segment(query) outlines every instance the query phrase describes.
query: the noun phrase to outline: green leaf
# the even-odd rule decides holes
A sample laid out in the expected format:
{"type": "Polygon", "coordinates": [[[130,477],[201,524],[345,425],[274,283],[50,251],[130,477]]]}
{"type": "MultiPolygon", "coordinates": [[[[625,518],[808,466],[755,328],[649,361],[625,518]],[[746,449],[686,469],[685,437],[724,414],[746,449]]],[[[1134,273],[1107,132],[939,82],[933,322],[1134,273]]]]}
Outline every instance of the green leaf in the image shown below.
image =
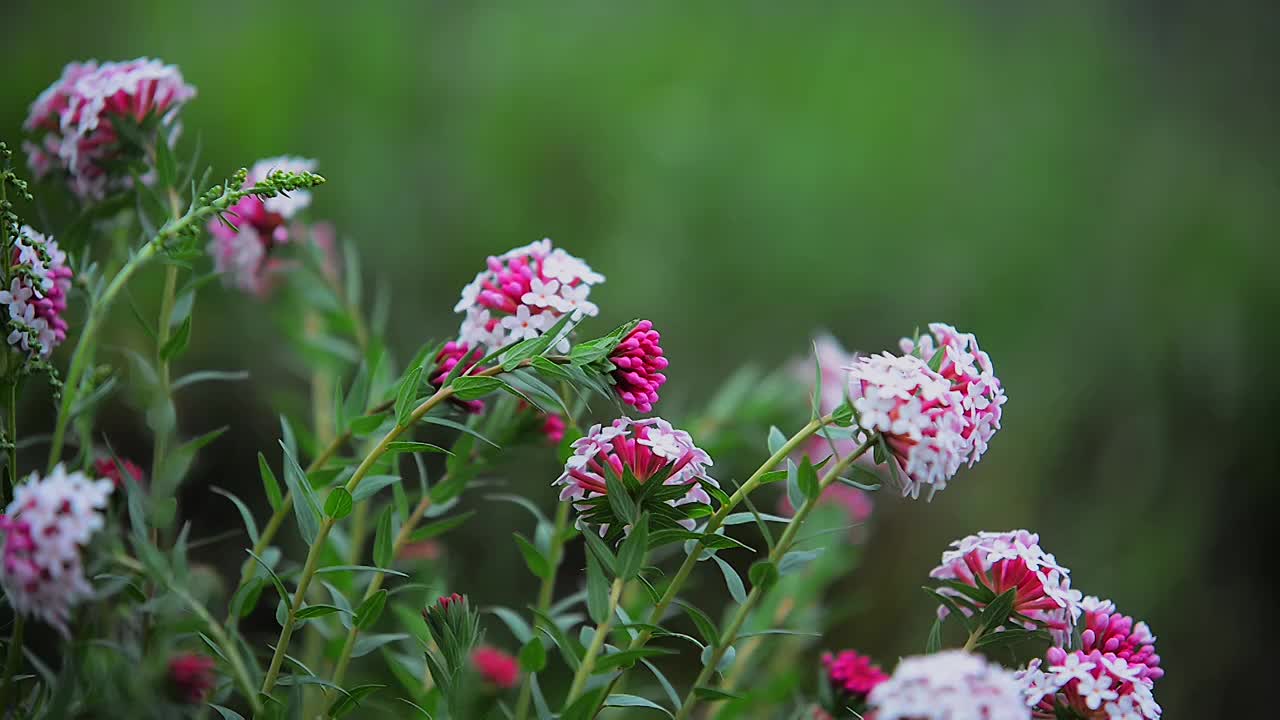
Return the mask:
{"type": "Polygon", "coordinates": [[[374,432],[385,422],[386,418],[384,413],[361,416],[353,419],[348,423],[351,433],[355,436],[359,437],[367,435],[374,432]]]}
{"type": "Polygon", "coordinates": [[[484,376],[463,376],[455,379],[452,383],[455,397],[460,400],[472,400],[481,398],[504,387],[504,383],[497,378],[484,376]]]}
{"type": "Polygon", "coordinates": [[[598,558],[589,551],[586,555],[587,567],[587,607],[590,618],[597,624],[602,624],[609,616],[609,580],[605,575],[598,558]]]}
{"type": "Polygon", "coordinates": [[[523,645],[518,656],[520,667],[526,672],[534,673],[542,671],[546,665],[546,651],[540,637],[535,636],[523,645]]]}
{"type": "Polygon", "coordinates": [[[258,529],[249,508],[236,496],[232,493],[215,486],[209,488],[214,492],[227,498],[235,505],[241,516],[246,528],[250,541],[250,545],[257,545],[259,536],[258,529]]]}
{"type": "Polygon", "coordinates": [[[324,507],[324,511],[327,516],[336,520],[343,519],[351,513],[353,505],[353,496],[342,486],[337,486],[331,490],[326,500],[324,507]]]}
{"type": "Polygon", "coordinates": [[[627,538],[623,541],[618,554],[617,577],[628,580],[636,576],[644,564],[648,548],[648,528],[649,524],[648,513],[640,515],[627,538]]]}
{"type": "Polygon", "coordinates": [[[435,445],[423,442],[405,441],[395,441],[387,444],[386,448],[386,452],[391,453],[417,453],[421,452],[438,453],[452,455],[452,452],[445,448],[435,445]]]}
{"type": "Polygon", "coordinates": [[[959,618],[965,626],[967,630],[971,632],[974,628],[972,619],[962,611],[953,598],[940,593],[936,590],[926,586],[922,586],[922,589],[929,593],[945,607],[946,607],[951,615],[959,618]]]}
{"type": "Polygon", "coordinates": [[[190,338],[192,318],[189,314],[171,337],[167,340],[161,348],[159,353],[162,360],[167,362],[177,356],[187,347],[190,338]]]}
{"type": "Polygon", "coordinates": [[[782,557],[778,565],[778,572],[782,575],[787,575],[806,566],[825,552],[825,548],[814,548],[816,549],[806,551],[794,550],[787,553],[782,557]]]}
{"type": "Polygon", "coordinates": [[[277,479],[274,473],[271,469],[264,455],[259,451],[258,456],[260,474],[262,479],[264,490],[271,508],[275,511],[279,511],[283,504],[283,500],[277,479]]]}
{"type": "Polygon", "coordinates": [[[245,720],[244,717],[235,711],[217,704],[210,703],[209,707],[213,708],[220,716],[224,720],[245,720]]]}
{"type": "Polygon", "coordinates": [[[398,425],[402,427],[408,424],[410,416],[415,407],[418,392],[421,383],[422,367],[418,366],[408,371],[404,377],[398,390],[395,406],[395,414],[398,425]]]}
{"type": "Polygon", "coordinates": [[[313,489],[305,474],[289,450],[284,441],[280,441],[281,446],[284,451],[284,470],[285,482],[294,499],[294,510],[302,537],[309,544],[314,543],[319,531],[320,521],[319,505],[313,489]]]}
{"type": "Polygon", "coordinates": [[[732,693],[717,689],[703,686],[694,688],[695,696],[700,699],[720,701],[741,699],[741,697],[732,693]]]}
{"type": "Polygon", "coordinates": [[[626,483],[612,473],[606,473],[606,495],[609,505],[615,516],[623,523],[628,525],[634,523],[638,513],[638,506],[627,490],[626,483]]]}
{"type": "Polygon", "coordinates": [[[768,435],[768,448],[771,454],[775,454],[781,450],[785,445],[787,441],[787,437],[783,434],[781,430],[775,426],[771,426],[768,435]]]}
{"type": "Polygon", "coordinates": [[[763,591],[767,591],[775,584],[778,579],[780,574],[776,565],[767,559],[763,559],[753,564],[749,571],[749,578],[753,586],[758,586],[763,591]]]}
{"type": "Polygon", "coordinates": [[[360,700],[387,686],[379,684],[368,684],[355,687],[348,691],[345,697],[339,698],[329,710],[329,714],[335,718],[342,716],[359,706],[360,700]]]}
{"type": "Polygon", "coordinates": [[[712,556],[720,568],[727,588],[734,601],[740,604],[745,603],[747,594],[743,583],[740,577],[734,569],[724,560],[717,555],[712,556]]]}
{"type": "Polygon", "coordinates": [[[472,510],[430,523],[419,528],[410,535],[410,542],[419,542],[442,535],[463,524],[476,513],[472,510]]]}
{"type": "Polygon", "coordinates": [[[703,640],[711,646],[719,641],[719,632],[715,623],[707,614],[692,604],[678,599],[674,602],[683,609],[693,622],[703,640]]]}
{"type": "Polygon", "coordinates": [[[605,700],[604,707],[640,707],[654,709],[659,711],[670,717],[674,717],[671,712],[654,702],[638,696],[626,694],[612,694],[605,700]]]}
{"type": "Polygon", "coordinates": [[[617,559],[607,545],[595,531],[589,530],[582,534],[588,549],[599,561],[609,577],[617,577],[617,559]]]}
{"type": "Polygon", "coordinates": [[[344,612],[343,609],[333,605],[319,604],[313,604],[300,609],[296,615],[296,619],[303,620],[312,618],[325,616],[337,612],[344,612]]]}
{"type": "Polygon", "coordinates": [[[355,624],[358,629],[364,630],[372,626],[380,617],[385,606],[388,591],[384,588],[363,601],[357,609],[355,615],[355,624]]]}
{"type": "Polygon", "coordinates": [[[599,658],[593,672],[597,674],[621,667],[629,667],[640,659],[674,653],[670,649],[655,647],[641,647],[641,648],[621,650],[599,658]]]}
{"type": "Polygon", "coordinates": [[[855,464],[848,469],[855,477],[861,479],[838,478],[844,483],[853,487],[869,492],[878,491],[882,485],[882,481],[879,475],[870,469],[855,464]]]}
{"type": "Polygon", "coordinates": [[[373,496],[382,489],[390,485],[400,483],[401,477],[397,475],[376,475],[372,476],[366,476],[351,494],[352,501],[357,503],[367,499],[373,496]]]}
{"type": "Polygon", "coordinates": [[[422,418],[422,422],[449,428],[465,433],[488,444],[496,449],[500,449],[499,445],[486,437],[474,429],[466,425],[447,418],[429,415],[422,418]]]}
{"type": "Polygon", "coordinates": [[[983,629],[984,633],[994,630],[1004,624],[1013,610],[1017,592],[1017,588],[1011,588],[995,598],[983,611],[977,621],[978,626],[983,629]]]}
{"type": "Polygon", "coordinates": [[[941,648],[942,641],[941,636],[942,622],[941,618],[936,618],[932,625],[926,642],[925,653],[930,654],[938,652],[941,648]]]}
{"type": "Polygon", "coordinates": [[[1003,645],[1031,640],[1048,641],[1052,638],[1046,630],[1009,629],[1003,631],[987,634],[975,643],[975,648],[982,648],[997,647],[1003,645]]]}
{"type": "Polygon", "coordinates": [[[361,635],[353,648],[351,658],[357,658],[362,657],[385,645],[407,639],[411,636],[405,633],[375,633],[361,635]]]}
{"type": "Polygon", "coordinates": [[[798,468],[797,480],[800,491],[805,499],[812,499],[816,497],[819,491],[819,480],[816,471],[812,465],[807,455],[802,458],[798,468]]]}
{"type": "Polygon", "coordinates": [[[392,508],[388,505],[380,515],[376,528],[373,556],[375,564],[380,567],[390,567],[394,559],[392,530],[391,525],[391,512],[392,508]]]}
{"type": "Polygon", "coordinates": [[[172,189],[176,188],[178,173],[177,162],[162,132],[153,143],[155,167],[161,188],[172,189]]]}
{"type": "Polygon", "coordinates": [[[547,579],[552,574],[550,563],[534,545],[519,532],[515,532],[513,535],[528,568],[533,575],[541,579],[547,579]]]}

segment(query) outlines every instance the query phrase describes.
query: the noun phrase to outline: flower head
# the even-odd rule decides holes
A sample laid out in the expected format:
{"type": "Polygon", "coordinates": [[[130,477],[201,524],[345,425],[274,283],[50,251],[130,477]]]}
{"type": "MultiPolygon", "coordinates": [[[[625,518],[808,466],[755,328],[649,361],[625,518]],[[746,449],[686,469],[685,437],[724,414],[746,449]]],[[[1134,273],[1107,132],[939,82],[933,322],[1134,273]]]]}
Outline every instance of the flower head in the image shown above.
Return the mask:
{"type": "MultiPolygon", "coordinates": [[[[436,374],[432,376],[430,382],[434,386],[439,389],[459,365],[463,367],[457,372],[461,374],[471,371],[484,354],[480,347],[474,348],[463,342],[451,341],[443,346],[436,356],[436,374]]],[[[459,400],[455,397],[450,397],[450,401],[472,414],[478,414],[483,412],[485,408],[484,402],[480,400],[459,400]]]]}
{"type": "Polygon", "coordinates": [[[95,61],[67,64],[61,78],[47,89],[33,103],[23,128],[34,136],[25,146],[31,167],[37,178],[55,173],[64,174],[73,193],[83,200],[100,200],[108,193],[129,187],[132,181],[127,165],[144,157],[147,148],[133,147],[131,139],[120,134],[118,123],[127,122],[162,142],[172,145],[180,129],[177,116],[182,105],[195,96],[196,89],[185,82],[178,68],[153,59],[141,58],[132,61],[99,63],[95,61]]]}
{"type": "Polygon", "coordinates": [[[504,651],[488,646],[480,646],[473,650],[470,657],[473,668],[479,673],[486,683],[500,689],[508,689],[513,688],[518,684],[520,675],[519,665],[516,659],[504,651]]]}
{"type": "Polygon", "coordinates": [[[870,706],[875,710],[868,717],[877,720],[1024,720],[1031,717],[1018,682],[1013,674],[979,656],[960,651],[947,651],[929,655],[903,658],[888,680],[876,685],[869,695],[870,706]]]}
{"type": "Polygon", "coordinates": [[[121,458],[117,461],[110,457],[101,457],[94,462],[94,475],[111,481],[116,489],[123,489],[125,485],[124,476],[121,471],[121,467],[135,483],[142,484],[144,477],[144,473],[141,467],[129,459],[121,458]]]}
{"type": "Polygon", "coordinates": [[[66,255],[52,238],[44,236],[28,226],[23,226],[14,241],[11,261],[13,268],[9,288],[0,289],[0,302],[7,314],[7,343],[32,358],[47,358],[54,348],[66,339],[68,325],[62,314],[66,311],[73,272],[68,264],[66,255]]]}
{"type": "MultiPolygon", "coordinates": [[[[988,593],[991,599],[1011,589],[1016,589],[1013,612],[1026,618],[1022,623],[1029,629],[1045,627],[1060,641],[1064,641],[1081,612],[1079,591],[1071,590],[1069,571],[1057,563],[1053,555],[1043,551],[1038,542],[1038,535],[1024,530],[1005,532],[981,532],[953,542],[950,549],[942,554],[942,563],[929,574],[936,580],[955,581],[988,593]]],[[[945,584],[937,591],[953,599],[963,612],[970,614],[984,608],[988,604],[945,584]]],[[[945,608],[939,608],[940,614],[945,614],[945,608]]]]}
{"type": "Polygon", "coordinates": [[[653,323],[643,319],[610,353],[609,360],[615,368],[611,373],[618,395],[624,403],[643,413],[652,412],[653,405],[658,402],[658,390],[666,381],[666,377],[661,371],[669,365],[659,344],[660,334],[653,329],[653,323]]]}
{"type": "MultiPolygon", "coordinates": [[[[225,220],[215,218],[207,225],[212,239],[207,249],[214,260],[216,272],[222,273],[225,284],[258,296],[264,296],[270,292],[277,277],[291,266],[272,253],[278,246],[291,242],[293,232],[289,222],[310,205],[311,195],[308,190],[300,189],[290,193],[264,199],[254,195],[243,197],[225,213],[225,220]]],[[[316,161],[297,157],[282,156],[258,161],[249,171],[245,185],[252,187],[264,181],[272,172],[307,173],[316,170],[316,161]]]]}
{"type": "Polygon", "coordinates": [[[4,534],[3,565],[0,569],[0,582],[16,611],[40,618],[65,634],[71,610],[80,601],[92,596],[92,589],[84,576],[81,552],[92,536],[104,523],[102,511],[113,488],[109,480],[91,480],[81,472],[67,473],[61,464],[44,478],[35,473],[14,489],[14,498],[0,518],[0,534],[4,534]]]}
{"type": "Polygon", "coordinates": [[[564,417],[557,413],[547,413],[543,415],[542,421],[541,430],[549,445],[557,446],[563,441],[567,427],[564,417]]]}
{"type": "Polygon", "coordinates": [[[942,323],[933,323],[929,325],[930,334],[922,335],[917,341],[905,337],[899,342],[903,352],[909,354],[916,353],[925,363],[934,363],[937,352],[944,354],[937,365],[939,374],[951,381],[952,389],[961,394],[961,404],[967,424],[963,434],[970,447],[969,465],[976,463],[987,449],[990,440],[1000,427],[1001,407],[1007,399],[988,354],[980,349],[974,334],[958,332],[953,326],[942,323]]]}
{"type": "Polygon", "coordinates": [[[875,687],[887,680],[889,676],[868,657],[851,650],[846,650],[836,654],[824,653],[821,661],[831,687],[839,697],[839,701],[843,706],[852,703],[861,704],[875,687]]]}
{"type": "MultiPolygon", "coordinates": [[[[592,500],[607,496],[609,476],[622,481],[627,475],[642,486],[651,481],[688,489],[674,492],[665,501],[673,507],[691,503],[710,504],[710,497],[701,484],[706,482],[718,488],[718,483],[705,473],[713,463],[709,455],[694,445],[690,435],[660,418],[633,420],[624,416],[607,426],[595,425],[572,445],[574,452],[567,461],[563,473],[555,483],[565,486],[560,495],[561,501],[573,501],[588,523],[595,517],[592,500]]],[[[692,527],[693,520],[686,519],[680,523],[692,527]]],[[[607,502],[601,508],[607,510],[607,502]]]]}
{"type": "Polygon", "coordinates": [[[1146,665],[1133,665],[1111,653],[1080,650],[1069,652],[1059,647],[1049,648],[1045,661],[1036,659],[1017,674],[1027,704],[1036,718],[1054,718],[1063,716],[1059,710],[1072,712],[1070,716],[1090,720],[1155,720],[1161,717],[1162,710],[1153,697],[1153,680],[1145,673],[1146,665]]]}
{"type": "Polygon", "coordinates": [[[929,368],[923,360],[914,356],[895,356],[885,353],[859,358],[849,367],[850,391],[860,427],[867,432],[880,432],[904,475],[904,493],[918,498],[922,487],[929,486],[931,495],[944,488],[969,455],[969,443],[964,436],[966,421],[961,405],[962,395],[953,390],[949,381],[929,368]]]}
{"type": "Polygon", "coordinates": [[[184,703],[194,705],[203,704],[216,684],[215,663],[212,658],[197,653],[184,653],[170,659],[168,669],[169,680],[176,696],[184,703]]]}
{"type": "MultiPolygon", "coordinates": [[[[566,314],[577,317],[597,315],[598,309],[588,298],[591,287],[604,281],[604,277],[594,271],[581,260],[552,245],[548,238],[487,259],[487,266],[463,289],[461,298],[455,306],[455,312],[466,313],[459,330],[459,343],[491,351],[519,340],[536,337],[550,329],[566,314]]],[[[557,346],[561,350],[568,350],[568,339],[562,339],[557,346]]]]}
{"type": "Polygon", "coordinates": [[[1098,651],[1112,655],[1123,660],[1143,678],[1154,682],[1164,676],[1164,671],[1160,666],[1160,657],[1155,651],[1156,638],[1145,622],[1135,622],[1133,617],[1119,614],[1111,600],[1102,600],[1094,596],[1087,596],[1081,603],[1083,610],[1083,628],[1081,632],[1081,649],[1086,652],[1098,651]]]}

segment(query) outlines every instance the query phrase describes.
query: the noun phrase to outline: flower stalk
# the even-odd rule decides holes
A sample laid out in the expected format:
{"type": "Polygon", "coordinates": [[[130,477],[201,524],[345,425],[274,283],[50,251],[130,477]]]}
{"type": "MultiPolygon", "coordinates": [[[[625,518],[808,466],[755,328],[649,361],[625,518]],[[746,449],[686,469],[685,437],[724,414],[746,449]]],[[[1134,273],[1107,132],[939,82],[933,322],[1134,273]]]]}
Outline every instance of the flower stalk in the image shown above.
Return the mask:
{"type": "Polygon", "coordinates": [[[614,580],[611,586],[606,615],[598,624],[591,642],[574,677],[565,701],[565,708],[569,707],[581,694],[591,674],[611,628],[625,582],[620,576],[614,580]]]}

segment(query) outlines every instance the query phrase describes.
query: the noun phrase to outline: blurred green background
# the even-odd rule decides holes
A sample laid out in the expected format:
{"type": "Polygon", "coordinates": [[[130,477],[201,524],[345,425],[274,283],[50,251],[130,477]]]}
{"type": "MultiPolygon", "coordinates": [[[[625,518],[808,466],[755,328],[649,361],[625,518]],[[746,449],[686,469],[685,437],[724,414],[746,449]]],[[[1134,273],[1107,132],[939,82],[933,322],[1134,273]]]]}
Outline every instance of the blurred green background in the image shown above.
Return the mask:
{"type": "MultiPolygon", "coordinates": [[[[178,64],[200,93],[184,113],[186,149],[198,135],[218,173],[281,152],[316,157],[330,184],[316,193],[313,217],[330,219],[361,248],[367,284],[391,287],[393,343],[402,355],[457,328],[451,304],[488,255],[548,235],[609,277],[593,297],[602,307],[601,331],[636,315],[655,321],[673,364],[660,411],[676,416],[696,410],[728,373],[747,361],[773,366],[805,352],[811,332],[828,328],[850,348],[879,351],[928,321],[943,320],[975,333],[993,357],[1011,400],[988,457],[929,505],[881,495],[863,567],[840,587],[864,603],[826,644],[856,646],[886,659],[921,648],[933,607],[918,588],[948,541],[979,529],[1033,528],[1085,592],[1102,594],[1153,626],[1168,674],[1156,690],[1170,717],[1219,716],[1228,698],[1252,697],[1264,670],[1266,563],[1258,561],[1275,506],[1278,379],[1272,374],[1278,263],[1276,12],[1262,5],[1147,2],[1026,7],[1025,3],[589,3],[183,3],[119,0],[113,2],[5,3],[0,13],[5,49],[0,136],[15,141],[28,104],[72,59],[153,56],[178,64]]],[[[178,411],[188,434],[231,422],[236,427],[196,479],[234,485],[255,478],[254,452],[275,445],[274,396],[300,392],[305,376],[261,304],[215,289],[202,297],[189,367],[249,368],[256,382],[185,397],[178,411]]],[[[526,603],[532,589],[510,544],[473,526],[449,545],[462,588],[485,602],[526,603]]],[[[109,411],[107,433],[143,458],[149,445],[142,420],[122,404],[109,411]]],[[[187,511],[207,529],[235,522],[231,506],[214,505],[197,485],[187,511]]],[[[527,485],[549,500],[550,466],[527,485]]],[[[135,332],[121,313],[118,344],[135,332]]],[[[503,507],[494,522],[519,521],[503,507]]]]}

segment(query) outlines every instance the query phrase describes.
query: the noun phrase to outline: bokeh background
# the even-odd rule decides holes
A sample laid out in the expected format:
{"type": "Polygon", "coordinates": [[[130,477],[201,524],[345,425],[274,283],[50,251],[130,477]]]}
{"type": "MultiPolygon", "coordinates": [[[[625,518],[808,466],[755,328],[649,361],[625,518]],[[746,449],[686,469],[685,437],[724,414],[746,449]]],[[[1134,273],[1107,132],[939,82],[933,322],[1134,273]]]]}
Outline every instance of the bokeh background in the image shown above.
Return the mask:
{"type": "MultiPolygon", "coordinates": [[[[486,256],[548,235],[609,277],[597,294],[604,329],[636,315],[656,321],[673,364],[664,413],[693,413],[733,369],[748,362],[772,367],[805,352],[811,332],[829,329],[851,348],[875,351],[934,319],[975,331],[993,356],[1011,400],[989,456],[930,504],[880,496],[863,567],[838,587],[861,601],[826,644],[858,646],[888,660],[921,647],[932,607],[918,587],[948,541],[981,529],[1034,528],[1083,590],[1111,597],[1154,628],[1168,674],[1157,690],[1169,717],[1213,717],[1252,703],[1268,678],[1273,599],[1266,556],[1276,497],[1280,385],[1274,373],[1280,197],[1277,186],[1277,12],[1265,3],[868,3],[456,3],[80,2],[13,2],[0,6],[4,59],[0,136],[16,140],[27,105],[72,59],[156,56],[179,65],[200,93],[184,113],[188,149],[196,136],[220,174],[264,156],[288,153],[316,157],[331,184],[317,192],[313,216],[328,218],[361,249],[367,285],[391,288],[392,345],[402,354],[457,327],[451,304],[486,256]]],[[[254,453],[276,444],[275,402],[299,395],[306,374],[263,305],[215,288],[201,297],[189,367],[248,368],[255,381],[184,396],[178,412],[187,434],[230,423],[234,429],[196,469],[185,512],[208,531],[237,522],[229,504],[212,501],[202,485],[256,483],[254,453]]],[[[506,537],[485,537],[487,522],[466,528],[447,545],[462,588],[483,601],[524,605],[533,589],[506,537]]],[[[122,400],[103,416],[116,445],[145,458],[149,443],[142,419],[122,400]]],[[[549,504],[550,464],[542,475],[520,479],[549,504]]],[[[137,340],[123,310],[114,343],[137,340]]],[[[493,508],[494,522],[519,522],[518,510],[493,508]]],[[[30,397],[31,416],[49,415],[47,401],[30,397]]]]}

